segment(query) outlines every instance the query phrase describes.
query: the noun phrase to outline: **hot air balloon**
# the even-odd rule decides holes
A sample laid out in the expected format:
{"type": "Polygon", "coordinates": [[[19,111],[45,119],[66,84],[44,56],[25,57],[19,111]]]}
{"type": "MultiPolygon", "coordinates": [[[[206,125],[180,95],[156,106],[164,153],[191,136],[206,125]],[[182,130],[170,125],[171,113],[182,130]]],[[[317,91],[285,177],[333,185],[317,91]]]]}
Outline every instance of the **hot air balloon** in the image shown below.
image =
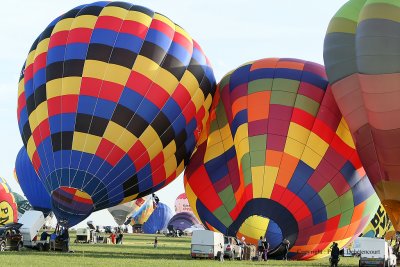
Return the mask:
{"type": "Polygon", "coordinates": [[[201,135],[198,147],[185,171],[185,191],[194,212],[207,228],[232,236],[245,237],[246,242],[255,244],[260,236],[266,236],[270,244],[271,256],[278,257],[283,239],[290,241],[290,257],[298,259],[310,259],[326,256],[334,240],[341,247],[360,234],[380,203],[365,174],[357,154],[348,128],[335,102],[325,74],[324,67],[315,63],[298,59],[270,58],[247,63],[227,74],[219,84],[213,101],[207,128],[201,135]]]}
{"type": "Polygon", "coordinates": [[[51,201],[50,196],[34,169],[24,147],[22,147],[17,155],[15,165],[15,177],[19,184],[21,188],[33,209],[41,211],[47,216],[51,211],[51,201]]]}
{"type": "Polygon", "coordinates": [[[400,43],[400,7],[397,1],[381,0],[374,1],[352,0],[346,3],[336,14],[330,22],[324,44],[324,60],[329,81],[332,85],[333,94],[353,136],[360,159],[373,186],[397,231],[400,230],[400,147],[400,86],[399,65],[400,53],[399,49],[400,43]]]}
{"type": "Polygon", "coordinates": [[[196,217],[192,212],[181,212],[176,214],[169,220],[168,225],[168,226],[172,225],[175,230],[179,230],[183,232],[186,229],[192,227],[192,226],[200,223],[196,217]]]}
{"type": "Polygon", "coordinates": [[[134,211],[133,215],[131,217],[128,221],[132,226],[137,225],[143,225],[149,218],[156,208],[152,197],[150,197],[146,199],[146,200],[138,209],[134,211]]]}
{"type": "Polygon", "coordinates": [[[179,195],[175,201],[175,213],[186,212],[193,212],[189,204],[189,202],[185,193],[183,193],[179,195]]]}
{"type": "Polygon", "coordinates": [[[10,223],[17,222],[18,218],[18,213],[17,204],[10,188],[5,179],[0,177],[0,226],[4,226],[6,224],[10,223]]]}
{"type": "Polygon", "coordinates": [[[144,233],[149,234],[154,234],[161,230],[166,229],[169,222],[173,215],[172,211],[167,205],[163,203],[159,203],[156,208],[152,213],[145,223],[143,224],[142,229],[144,233]]]}
{"type": "Polygon", "coordinates": [[[132,216],[132,214],[136,211],[145,203],[148,198],[149,197],[142,197],[144,198],[139,198],[133,201],[121,204],[114,207],[108,208],[108,210],[111,214],[118,225],[122,225],[126,222],[128,217],[132,216]]]}
{"type": "Polygon", "coordinates": [[[215,79],[209,62],[199,45],[179,26],[163,15],[141,6],[123,2],[96,2],[77,7],[56,18],[39,36],[33,44],[21,72],[18,94],[18,119],[21,136],[35,170],[51,196],[53,210],[59,222],[65,226],[71,226],[80,222],[92,212],[124,203],[157,191],[173,180],[182,172],[194,149],[200,132],[207,119],[215,87],[215,79]]]}
{"type": "Polygon", "coordinates": [[[32,207],[29,202],[29,201],[24,198],[24,197],[19,194],[15,192],[12,192],[12,194],[14,197],[15,201],[17,205],[18,215],[18,219],[27,211],[32,209],[32,207]]]}
{"type": "Polygon", "coordinates": [[[371,220],[360,235],[361,236],[363,237],[380,238],[384,237],[388,232],[393,232],[395,231],[387,213],[382,205],[379,205],[379,206],[376,212],[371,220]]]}

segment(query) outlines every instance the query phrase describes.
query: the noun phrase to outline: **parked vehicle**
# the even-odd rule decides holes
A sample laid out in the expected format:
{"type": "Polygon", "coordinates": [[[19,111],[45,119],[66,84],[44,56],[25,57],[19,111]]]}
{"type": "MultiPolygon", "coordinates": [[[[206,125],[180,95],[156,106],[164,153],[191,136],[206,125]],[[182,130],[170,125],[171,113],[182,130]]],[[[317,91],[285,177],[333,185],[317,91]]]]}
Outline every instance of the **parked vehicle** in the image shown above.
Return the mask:
{"type": "Polygon", "coordinates": [[[38,240],[38,236],[40,229],[44,226],[45,222],[44,214],[40,211],[34,210],[27,210],[18,221],[21,225],[20,229],[19,229],[23,237],[23,245],[26,247],[36,249],[40,251],[48,250],[49,244],[49,240],[38,240]]]}
{"type": "Polygon", "coordinates": [[[76,238],[75,243],[97,243],[98,241],[98,233],[95,226],[92,221],[88,221],[87,224],[89,228],[78,228],[76,231],[76,238]]]}
{"type": "Polygon", "coordinates": [[[224,256],[230,259],[231,260],[235,259],[242,260],[243,258],[244,250],[242,244],[237,238],[228,236],[225,236],[224,239],[224,256]]]}
{"type": "Polygon", "coordinates": [[[0,251],[11,250],[15,250],[19,251],[22,249],[23,245],[23,238],[19,230],[21,224],[16,223],[12,223],[6,225],[2,227],[0,227],[0,251]]]}
{"type": "Polygon", "coordinates": [[[223,248],[224,238],[223,234],[207,230],[197,230],[192,232],[191,249],[191,258],[211,258],[220,259],[223,255],[223,248]]]}
{"type": "Polygon", "coordinates": [[[359,266],[396,266],[396,262],[397,258],[393,253],[392,248],[384,239],[373,238],[363,237],[358,237],[354,242],[354,252],[360,255],[359,266]]]}
{"type": "Polygon", "coordinates": [[[78,228],[76,231],[76,238],[75,243],[89,243],[90,241],[90,229],[86,228],[78,228]]]}

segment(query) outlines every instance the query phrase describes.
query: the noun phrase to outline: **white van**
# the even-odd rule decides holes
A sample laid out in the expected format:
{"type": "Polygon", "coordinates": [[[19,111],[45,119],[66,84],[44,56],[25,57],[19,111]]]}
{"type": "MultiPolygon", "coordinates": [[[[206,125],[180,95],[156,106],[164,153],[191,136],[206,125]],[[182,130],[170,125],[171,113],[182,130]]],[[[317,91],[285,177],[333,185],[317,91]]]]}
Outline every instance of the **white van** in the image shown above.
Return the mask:
{"type": "Polygon", "coordinates": [[[360,255],[359,266],[387,266],[389,267],[396,266],[396,262],[397,258],[393,253],[392,248],[384,239],[373,238],[363,237],[359,237],[355,239],[353,248],[355,253],[360,255]]]}
{"type": "Polygon", "coordinates": [[[43,226],[45,222],[44,214],[40,211],[34,210],[27,210],[18,221],[18,223],[22,224],[21,228],[19,229],[23,237],[23,246],[31,248],[35,248],[41,251],[45,248],[46,244],[48,245],[47,240],[41,241],[37,239],[39,239],[38,234],[40,230],[43,226]]]}
{"type": "Polygon", "coordinates": [[[224,237],[222,233],[215,232],[207,230],[196,230],[192,232],[191,251],[191,258],[204,258],[219,259],[223,257],[224,243],[224,237]]]}

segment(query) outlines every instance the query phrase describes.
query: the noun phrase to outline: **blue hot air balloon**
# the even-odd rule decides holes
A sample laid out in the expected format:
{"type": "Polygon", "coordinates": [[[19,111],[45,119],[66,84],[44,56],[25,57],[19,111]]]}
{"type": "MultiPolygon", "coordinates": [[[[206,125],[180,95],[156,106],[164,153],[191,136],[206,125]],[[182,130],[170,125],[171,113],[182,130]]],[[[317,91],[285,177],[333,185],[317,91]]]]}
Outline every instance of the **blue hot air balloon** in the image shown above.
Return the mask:
{"type": "Polygon", "coordinates": [[[41,211],[47,216],[51,211],[51,201],[50,196],[45,187],[36,173],[28,156],[24,147],[22,147],[17,155],[15,165],[15,172],[16,178],[24,194],[33,208],[33,209],[41,211]]]}
{"type": "Polygon", "coordinates": [[[168,223],[173,216],[173,212],[172,211],[166,204],[162,203],[158,203],[157,207],[156,208],[145,223],[143,224],[142,229],[144,233],[149,234],[154,234],[158,231],[167,228],[168,223]]]}

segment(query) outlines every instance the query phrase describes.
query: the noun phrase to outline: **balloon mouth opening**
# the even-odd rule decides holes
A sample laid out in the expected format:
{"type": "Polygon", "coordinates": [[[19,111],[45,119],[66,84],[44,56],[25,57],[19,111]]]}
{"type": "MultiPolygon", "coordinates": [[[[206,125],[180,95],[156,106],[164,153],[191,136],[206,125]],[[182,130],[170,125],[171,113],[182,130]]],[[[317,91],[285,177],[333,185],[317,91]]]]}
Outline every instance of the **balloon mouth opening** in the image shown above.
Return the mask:
{"type": "Polygon", "coordinates": [[[54,190],[51,194],[52,206],[57,218],[60,224],[65,225],[71,225],[71,223],[79,220],[78,218],[86,217],[92,213],[94,209],[94,204],[92,199],[90,195],[84,191],[73,187],[62,186],[54,190]]]}
{"type": "Polygon", "coordinates": [[[270,248],[272,251],[270,255],[275,254],[279,256],[281,252],[280,248],[281,248],[280,244],[286,239],[290,242],[290,248],[295,244],[298,236],[299,230],[298,222],[291,212],[283,205],[271,199],[263,198],[255,198],[248,201],[231,225],[226,230],[226,234],[233,236],[244,236],[246,239],[246,233],[253,238],[247,241],[256,245],[260,236],[264,237],[266,236],[270,244],[270,248]],[[246,224],[255,226],[260,225],[263,227],[257,226],[262,230],[256,231],[250,227],[245,228],[246,224]],[[272,249],[275,245],[277,249],[276,252],[272,249]]]}
{"type": "Polygon", "coordinates": [[[269,244],[269,250],[273,250],[279,247],[284,238],[283,236],[283,232],[280,226],[275,221],[270,218],[262,216],[257,215],[253,215],[246,219],[243,223],[239,229],[238,233],[251,233],[249,234],[239,234],[240,237],[244,237],[245,241],[250,243],[257,244],[260,237],[263,239],[265,238],[269,244]]]}

